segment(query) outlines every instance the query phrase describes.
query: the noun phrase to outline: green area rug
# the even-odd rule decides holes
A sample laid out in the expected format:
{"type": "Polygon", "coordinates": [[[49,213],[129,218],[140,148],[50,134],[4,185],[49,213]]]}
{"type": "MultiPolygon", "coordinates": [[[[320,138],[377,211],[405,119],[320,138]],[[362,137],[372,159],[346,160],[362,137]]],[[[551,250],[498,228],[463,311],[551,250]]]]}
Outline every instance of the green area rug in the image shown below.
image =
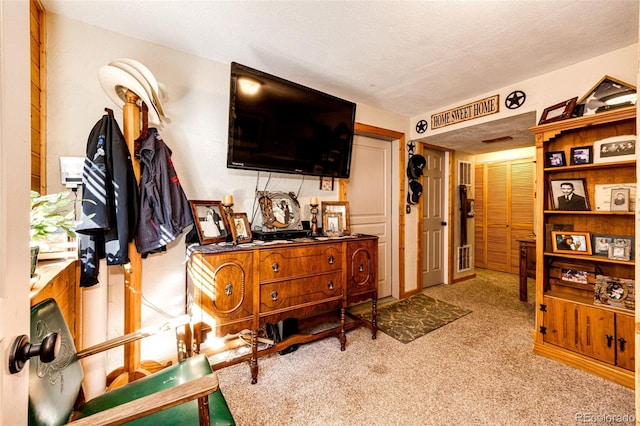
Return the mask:
{"type": "MultiPolygon", "coordinates": [[[[470,310],[464,309],[419,293],[408,298],[379,308],[377,318],[378,329],[386,334],[403,343],[408,343],[426,334],[470,313],[470,310]]],[[[371,313],[362,315],[364,319],[371,322],[371,313]]]]}

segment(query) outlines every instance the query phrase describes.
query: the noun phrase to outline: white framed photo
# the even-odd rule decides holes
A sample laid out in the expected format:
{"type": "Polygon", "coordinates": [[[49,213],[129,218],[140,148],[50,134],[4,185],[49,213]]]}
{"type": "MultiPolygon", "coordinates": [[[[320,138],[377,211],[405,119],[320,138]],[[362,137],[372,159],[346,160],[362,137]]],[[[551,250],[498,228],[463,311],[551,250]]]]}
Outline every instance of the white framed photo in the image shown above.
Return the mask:
{"type": "Polygon", "coordinates": [[[630,204],[629,198],[630,194],[630,188],[614,188],[611,190],[610,201],[610,211],[621,211],[628,212],[630,204]]]}
{"type": "Polygon", "coordinates": [[[636,156],[636,135],[625,135],[623,136],[618,136],[602,139],[594,142],[594,163],[600,163],[615,162],[635,160],[636,156]]]}

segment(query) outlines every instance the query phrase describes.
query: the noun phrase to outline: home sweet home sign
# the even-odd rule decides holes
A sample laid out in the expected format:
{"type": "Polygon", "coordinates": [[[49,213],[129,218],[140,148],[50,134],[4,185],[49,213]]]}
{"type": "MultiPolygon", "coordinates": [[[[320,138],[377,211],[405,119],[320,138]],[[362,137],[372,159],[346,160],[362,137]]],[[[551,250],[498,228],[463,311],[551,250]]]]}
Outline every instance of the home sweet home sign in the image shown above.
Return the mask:
{"type": "Polygon", "coordinates": [[[435,129],[455,124],[461,122],[481,117],[499,112],[499,94],[458,107],[454,108],[435,114],[431,115],[431,128],[435,129]]]}

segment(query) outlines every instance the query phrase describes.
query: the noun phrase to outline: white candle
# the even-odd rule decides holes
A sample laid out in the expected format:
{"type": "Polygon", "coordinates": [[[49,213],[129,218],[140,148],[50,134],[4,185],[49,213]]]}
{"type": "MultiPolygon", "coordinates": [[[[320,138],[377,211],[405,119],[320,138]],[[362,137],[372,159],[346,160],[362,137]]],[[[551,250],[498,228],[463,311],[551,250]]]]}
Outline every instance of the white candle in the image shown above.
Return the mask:
{"type": "Polygon", "coordinates": [[[315,205],[319,204],[318,203],[318,197],[314,197],[316,196],[310,198],[310,204],[315,205]]]}
{"type": "Polygon", "coordinates": [[[224,195],[223,198],[223,204],[226,205],[232,205],[233,203],[233,196],[231,195],[224,195]]]}

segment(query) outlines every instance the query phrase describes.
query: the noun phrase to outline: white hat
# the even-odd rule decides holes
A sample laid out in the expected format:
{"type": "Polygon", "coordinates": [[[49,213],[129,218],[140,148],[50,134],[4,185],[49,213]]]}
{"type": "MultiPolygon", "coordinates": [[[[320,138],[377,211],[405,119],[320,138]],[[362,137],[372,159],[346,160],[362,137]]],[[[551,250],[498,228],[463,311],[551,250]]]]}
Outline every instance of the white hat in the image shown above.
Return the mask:
{"type": "Polygon", "coordinates": [[[138,61],[128,58],[119,58],[110,62],[109,65],[120,68],[128,72],[144,85],[148,85],[151,99],[154,104],[153,106],[158,112],[161,118],[166,117],[162,105],[161,101],[166,100],[166,93],[164,85],[157,81],[152,73],[148,68],[138,61]]]}
{"type": "Polygon", "coordinates": [[[98,73],[98,78],[103,89],[112,101],[117,105],[122,108],[127,99],[125,95],[127,90],[131,91],[137,95],[148,107],[149,121],[158,124],[162,124],[159,113],[154,104],[151,100],[152,96],[144,86],[135,78],[127,72],[114,66],[107,65],[99,68],[98,73]]]}

